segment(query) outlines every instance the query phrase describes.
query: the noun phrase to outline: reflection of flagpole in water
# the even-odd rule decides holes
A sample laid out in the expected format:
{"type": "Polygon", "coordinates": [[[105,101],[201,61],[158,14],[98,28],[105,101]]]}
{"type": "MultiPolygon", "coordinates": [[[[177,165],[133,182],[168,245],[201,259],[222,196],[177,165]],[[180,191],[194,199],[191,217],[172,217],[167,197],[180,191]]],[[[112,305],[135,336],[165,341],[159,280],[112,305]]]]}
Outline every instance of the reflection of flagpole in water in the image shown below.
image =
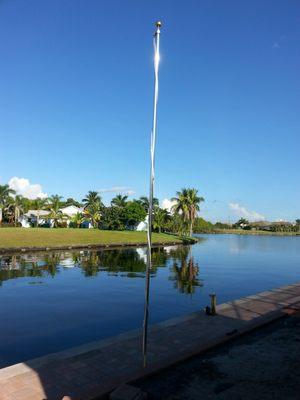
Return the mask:
{"type": "Polygon", "coordinates": [[[151,254],[152,242],[152,227],[153,205],[154,177],[155,146],[156,136],[157,111],[158,91],[158,80],[159,58],[160,30],[161,22],[156,22],[156,30],[153,41],[154,45],[154,78],[155,76],[154,91],[153,118],[151,135],[150,156],[151,160],[150,179],[149,205],[148,216],[147,243],[148,243],[147,254],[146,279],[145,286],[145,306],[144,310],[143,333],[143,361],[145,367],[146,365],[147,343],[148,324],[149,306],[150,273],[152,266],[151,254]]]}

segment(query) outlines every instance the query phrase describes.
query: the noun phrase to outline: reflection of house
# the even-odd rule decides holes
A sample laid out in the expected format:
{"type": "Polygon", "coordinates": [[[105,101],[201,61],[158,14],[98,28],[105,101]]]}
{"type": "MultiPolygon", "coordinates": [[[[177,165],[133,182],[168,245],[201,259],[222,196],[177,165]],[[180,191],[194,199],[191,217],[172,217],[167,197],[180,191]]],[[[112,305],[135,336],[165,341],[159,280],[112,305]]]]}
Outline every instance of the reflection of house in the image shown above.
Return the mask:
{"type": "MultiPolygon", "coordinates": [[[[53,225],[53,221],[51,218],[47,218],[50,212],[47,210],[30,210],[22,216],[19,220],[23,227],[28,228],[28,227],[36,225],[38,219],[40,225],[49,225],[50,227],[53,225]]],[[[77,213],[83,213],[84,209],[72,205],[60,209],[63,215],[63,221],[65,221],[68,227],[72,219],[77,213]]],[[[82,224],[82,227],[86,228],[90,228],[91,224],[87,221],[82,224]]]]}
{"type": "Polygon", "coordinates": [[[64,267],[65,268],[74,268],[75,266],[75,261],[71,258],[73,257],[69,257],[64,259],[63,258],[60,262],[60,265],[64,267]]]}
{"type": "Polygon", "coordinates": [[[171,253],[173,252],[171,251],[175,251],[180,247],[177,245],[171,245],[173,246],[168,246],[164,247],[164,249],[168,255],[171,253]]]}
{"type": "Polygon", "coordinates": [[[138,254],[139,258],[145,262],[146,264],[147,262],[147,252],[146,248],[137,248],[136,251],[138,254]]]}

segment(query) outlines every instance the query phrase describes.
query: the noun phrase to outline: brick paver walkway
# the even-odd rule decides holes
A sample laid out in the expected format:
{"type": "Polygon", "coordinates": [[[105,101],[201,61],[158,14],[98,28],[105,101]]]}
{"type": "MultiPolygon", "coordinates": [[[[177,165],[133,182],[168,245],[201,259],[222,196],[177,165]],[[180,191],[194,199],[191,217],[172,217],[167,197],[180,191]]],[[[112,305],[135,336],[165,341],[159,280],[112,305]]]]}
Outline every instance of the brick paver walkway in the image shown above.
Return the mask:
{"type": "Polygon", "coordinates": [[[148,364],[146,368],[142,368],[141,343],[141,332],[133,331],[112,338],[91,343],[78,347],[5,368],[0,370],[0,400],[39,400],[48,399],[59,400],[65,397],[73,400],[78,399],[92,399],[110,391],[120,384],[131,381],[199,353],[288,313],[292,313],[300,309],[300,283],[298,283],[217,306],[217,316],[208,316],[202,311],[182,317],[169,320],[152,326],[149,333],[148,364]]]}

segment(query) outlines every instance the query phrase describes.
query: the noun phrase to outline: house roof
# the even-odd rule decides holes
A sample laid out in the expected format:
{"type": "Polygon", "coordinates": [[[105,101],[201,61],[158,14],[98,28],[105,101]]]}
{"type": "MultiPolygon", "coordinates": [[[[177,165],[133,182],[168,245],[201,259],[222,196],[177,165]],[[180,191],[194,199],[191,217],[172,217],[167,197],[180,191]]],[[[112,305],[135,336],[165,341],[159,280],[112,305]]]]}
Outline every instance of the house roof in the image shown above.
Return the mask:
{"type": "Polygon", "coordinates": [[[63,214],[65,214],[69,216],[73,216],[77,214],[77,213],[81,213],[83,212],[83,208],[80,208],[73,205],[72,205],[59,209],[61,210],[63,214]]]}
{"type": "Polygon", "coordinates": [[[36,216],[34,217],[40,216],[38,217],[49,215],[49,211],[47,210],[29,210],[28,212],[24,214],[25,216],[29,217],[36,216]]]}
{"type": "Polygon", "coordinates": [[[290,226],[288,225],[292,225],[292,223],[287,221],[276,221],[271,224],[273,225],[282,226],[286,225],[290,226]]]}
{"type": "Polygon", "coordinates": [[[250,226],[252,226],[264,227],[272,225],[272,223],[267,221],[254,221],[256,222],[252,222],[251,221],[250,226]]]}

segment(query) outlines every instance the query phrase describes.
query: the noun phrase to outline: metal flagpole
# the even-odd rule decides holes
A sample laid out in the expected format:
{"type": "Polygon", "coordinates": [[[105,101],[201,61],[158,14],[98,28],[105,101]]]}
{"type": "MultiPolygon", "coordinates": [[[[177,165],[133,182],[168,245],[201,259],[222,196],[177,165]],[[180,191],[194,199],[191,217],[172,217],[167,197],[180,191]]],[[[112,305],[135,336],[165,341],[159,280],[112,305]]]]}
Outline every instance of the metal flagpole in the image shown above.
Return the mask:
{"type": "Polygon", "coordinates": [[[155,149],[156,136],[157,114],[158,90],[158,80],[159,58],[160,32],[161,22],[157,21],[156,24],[156,29],[153,40],[154,48],[154,91],[153,114],[150,149],[150,161],[151,165],[150,170],[150,179],[149,202],[148,218],[147,239],[147,263],[146,270],[145,293],[144,322],[143,320],[143,365],[146,366],[147,344],[148,323],[149,309],[149,300],[150,278],[150,271],[152,267],[151,251],[152,245],[152,228],[153,206],[154,178],[155,149]]]}

